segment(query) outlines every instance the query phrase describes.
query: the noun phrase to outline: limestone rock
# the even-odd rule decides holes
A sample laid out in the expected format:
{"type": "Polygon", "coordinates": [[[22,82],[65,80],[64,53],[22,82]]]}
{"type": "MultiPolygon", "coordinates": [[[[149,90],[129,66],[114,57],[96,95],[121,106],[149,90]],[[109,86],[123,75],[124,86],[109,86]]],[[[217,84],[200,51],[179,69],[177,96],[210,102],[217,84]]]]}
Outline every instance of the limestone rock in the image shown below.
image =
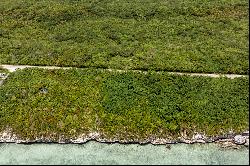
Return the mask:
{"type": "Polygon", "coordinates": [[[197,140],[203,140],[205,138],[204,135],[198,133],[192,137],[194,138],[192,139],[197,140]]]}
{"type": "Polygon", "coordinates": [[[246,141],[244,145],[248,147],[249,147],[249,139],[246,139],[246,141]]]}
{"type": "Polygon", "coordinates": [[[200,143],[205,143],[205,139],[206,139],[204,135],[197,133],[197,134],[193,136],[193,142],[200,143]]]}
{"type": "Polygon", "coordinates": [[[249,131],[246,131],[242,133],[242,136],[249,136],[249,131]]]}
{"type": "Polygon", "coordinates": [[[153,139],[152,144],[166,144],[168,142],[164,139],[159,138],[154,140],[153,139]]]}
{"type": "Polygon", "coordinates": [[[234,143],[240,145],[244,144],[246,142],[246,138],[245,137],[240,135],[236,135],[234,138],[234,143]]]}
{"type": "Polygon", "coordinates": [[[206,143],[204,140],[200,139],[195,141],[197,142],[195,143],[206,143]]]}
{"type": "Polygon", "coordinates": [[[187,144],[190,144],[195,143],[193,141],[189,140],[184,140],[183,142],[187,144]]]}

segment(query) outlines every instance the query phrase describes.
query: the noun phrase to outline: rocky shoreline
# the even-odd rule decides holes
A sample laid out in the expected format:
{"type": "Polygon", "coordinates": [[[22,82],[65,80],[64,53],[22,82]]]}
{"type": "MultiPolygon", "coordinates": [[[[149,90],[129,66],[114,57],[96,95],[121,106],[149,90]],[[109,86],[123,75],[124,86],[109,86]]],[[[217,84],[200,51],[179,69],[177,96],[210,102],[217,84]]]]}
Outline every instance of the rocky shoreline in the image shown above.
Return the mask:
{"type": "Polygon", "coordinates": [[[48,138],[37,138],[34,140],[26,140],[18,138],[16,135],[11,132],[11,130],[6,130],[2,132],[0,132],[0,143],[12,143],[23,144],[44,143],[49,143],[70,144],[83,144],[88,142],[89,141],[96,141],[102,143],[106,143],[135,144],[143,144],[164,145],[181,143],[190,144],[198,143],[202,144],[209,143],[216,143],[220,145],[221,147],[226,148],[233,148],[237,149],[243,146],[249,147],[249,131],[242,132],[241,134],[230,133],[222,136],[211,137],[207,137],[203,134],[197,133],[190,139],[181,137],[175,140],[166,139],[162,138],[150,138],[142,141],[138,140],[120,140],[116,138],[112,139],[110,139],[100,138],[100,134],[95,132],[85,135],[80,136],[76,139],[67,139],[61,138],[57,141],[52,140],[48,138]]]}

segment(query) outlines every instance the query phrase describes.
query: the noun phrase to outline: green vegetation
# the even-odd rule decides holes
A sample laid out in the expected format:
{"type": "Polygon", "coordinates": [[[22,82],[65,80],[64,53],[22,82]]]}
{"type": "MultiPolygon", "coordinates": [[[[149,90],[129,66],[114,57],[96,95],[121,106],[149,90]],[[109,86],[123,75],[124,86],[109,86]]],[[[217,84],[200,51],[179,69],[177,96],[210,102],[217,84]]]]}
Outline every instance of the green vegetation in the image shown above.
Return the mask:
{"type": "Polygon", "coordinates": [[[23,69],[10,74],[0,89],[0,131],[10,126],[16,133],[24,138],[34,138],[37,136],[49,136],[54,139],[58,139],[58,135],[64,135],[68,137],[73,137],[83,133],[94,132],[101,132],[103,137],[110,138],[116,137],[122,139],[143,139],[152,136],[167,137],[177,138],[185,129],[190,136],[195,131],[205,131],[207,135],[214,135],[224,133],[232,129],[237,132],[248,129],[249,108],[249,78],[238,78],[234,79],[222,78],[196,77],[171,75],[166,72],[159,72],[139,73],[129,71],[125,72],[111,72],[100,69],[84,69],[54,70],[34,69],[23,69]]]}
{"type": "Polygon", "coordinates": [[[69,137],[74,137],[80,134],[95,131],[101,133],[103,137],[115,137],[127,139],[144,139],[152,136],[165,137],[177,137],[182,132],[186,131],[188,135],[192,135],[194,131],[204,131],[209,135],[214,135],[226,132],[232,129],[238,132],[248,128],[248,101],[249,95],[248,78],[240,78],[234,79],[180,76],[170,75],[163,71],[171,71],[247,74],[249,66],[248,61],[248,0],[242,0],[137,0],[49,0],[38,1],[34,0],[2,0],[0,7],[0,64],[56,65],[61,66],[86,67],[90,69],[53,70],[33,69],[20,70],[11,74],[0,88],[0,130],[10,127],[19,135],[25,138],[32,138],[46,136],[56,139],[61,135],[69,137]],[[124,69],[129,71],[122,73],[103,70],[105,68],[124,69]],[[149,70],[147,74],[127,70],[129,69],[149,70]],[[162,72],[156,74],[156,69],[162,72]]]}
{"type": "Polygon", "coordinates": [[[0,65],[0,73],[5,72],[9,71],[7,70],[3,68],[2,69],[0,65]]]}
{"type": "MultiPolygon", "coordinates": [[[[3,74],[9,73],[9,71],[8,70],[3,68],[0,66],[0,75],[3,74]]],[[[1,75],[0,77],[0,81],[2,79],[1,75]]],[[[0,84],[1,84],[1,83],[0,82],[0,84]]]]}
{"type": "Polygon", "coordinates": [[[33,0],[2,0],[0,7],[0,64],[14,64],[47,65],[103,68],[132,69],[175,71],[216,73],[229,73],[246,74],[249,67],[248,60],[248,47],[249,31],[248,0],[242,0],[130,0],[45,0],[41,1],[33,0]]]}

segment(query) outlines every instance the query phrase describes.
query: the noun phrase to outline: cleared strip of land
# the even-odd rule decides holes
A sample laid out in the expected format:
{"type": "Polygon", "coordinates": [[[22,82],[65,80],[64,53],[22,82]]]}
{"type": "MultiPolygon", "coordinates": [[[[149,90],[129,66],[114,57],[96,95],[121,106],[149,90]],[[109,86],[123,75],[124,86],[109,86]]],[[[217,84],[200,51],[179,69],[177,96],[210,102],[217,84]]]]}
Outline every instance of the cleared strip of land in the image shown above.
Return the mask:
{"type": "Polygon", "coordinates": [[[155,70],[181,72],[204,73],[246,74],[249,68],[248,59],[249,51],[248,46],[249,32],[248,0],[233,0],[229,1],[221,0],[212,1],[196,0],[197,1],[189,0],[146,0],[97,0],[93,1],[85,0],[74,1],[66,0],[46,0],[42,1],[30,0],[2,0],[0,7],[0,64],[14,64],[52,66],[50,65],[61,66],[86,67],[141,70],[155,70]]]}
{"type": "Polygon", "coordinates": [[[137,139],[141,140],[153,137],[168,138],[177,138],[181,133],[185,133],[190,136],[196,132],[204,132],[208,135],[215,135],[225,133],[230,131],[241,132],[247,130],[249,126],[248,120],[249,116],[249,78],[238,78],[232,79],[226,78],[194,77],[178,75],[173,75],[166,72],[161,72],[157,74],[154,72],[143,73],[128,71],[127,72],[109,71],[94,69],[88,69],[50,70],[44,69],[26,68],[9,74],[8,78],[4,80],[4,84],[0,88],[0,130],[10,128],[22,138],[33,138],[45,136],[56,140],[63,135],[68,138],[77,137],[82,134],[97,132],[104,138],[133,139],[137,139]]]}
{"type": "MultiPolygon", "coordinates": [[[[50,69],[71,69],[76,67],[67,67],[49,66],[39,66],[21,65],[0,65],[1,68],[2,66],[2,71],[4,68],[6,72],[7,69],[9,72],[13,72],[17,70],[18,69],[33,68],[50,69]]],[[[217,74],[197,73],[190,73],[172,72],[164,72],[166,73],[178,75],[198,76],[213,77],[225,77],[233,79],[235,78],[242,77],[248,77],[248,75],[244,75],[230,74],[217,74]]],[[[105,69],[103,70],[112,71],[125,72],[129,70],[110,69],[105,69]]],[[[149,71],[135,70],[130,70],[128,71],[135,72],[141,72],[146,73],[149,71]]],[[[159,73],[163,71],[160,71],[156,73],[159,73]]]]}

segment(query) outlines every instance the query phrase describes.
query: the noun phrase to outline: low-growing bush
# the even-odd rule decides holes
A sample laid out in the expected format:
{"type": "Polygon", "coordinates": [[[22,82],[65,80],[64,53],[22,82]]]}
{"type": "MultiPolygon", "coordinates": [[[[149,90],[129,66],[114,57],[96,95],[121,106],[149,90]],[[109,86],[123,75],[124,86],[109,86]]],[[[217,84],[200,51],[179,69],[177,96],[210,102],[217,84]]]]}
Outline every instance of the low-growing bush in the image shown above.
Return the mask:
{"type": "Polygon", "coordinates": [[[138,73],[130,71],[121,73],[95,69],[46,70],[44,69],[25,69],[10,74],[0,89],[0,127],[2,131],[7,127],[12,128],[15,133],[24,138],[34,138],[38,136],[47,136],[52,135],[55,140],[61,135],[68,137],[76,137],[83,133],[98,132],[108,138],[118,137],[120,139],[145,139],[154,136],[167,138],[171,137],[176,139],[184,130],[190,137],[195,131],[204,132],[208,135],[216,135],[225,133],[231,130],[238,132],[248,129],[248,117],[249,95],[248,78],[237,78],[233,79],[225,78],[193,77],[167,74],[166,72],[160,72],[138,73]]]}
{"type": "Polygon", "coordinates": [[[106,68],[127,69],[161,70],[166,71],[201,72],[212,73],[229,73],[246,74],[249,67],[248,60],[248,2],[244,0],[223,1],[185,0],[168,1],[162,0],[149,0],[145,1],[137,0],[113,0],[93,1],[79,0],[81,1],[56,0],[50,1],[46,0],[42,1],[28,0],[23,1],[19,0],[5,0],[1,2],[0,12],[1,23],[0,26],[0,64],[14,64],[47,65],[106,68]]]}

